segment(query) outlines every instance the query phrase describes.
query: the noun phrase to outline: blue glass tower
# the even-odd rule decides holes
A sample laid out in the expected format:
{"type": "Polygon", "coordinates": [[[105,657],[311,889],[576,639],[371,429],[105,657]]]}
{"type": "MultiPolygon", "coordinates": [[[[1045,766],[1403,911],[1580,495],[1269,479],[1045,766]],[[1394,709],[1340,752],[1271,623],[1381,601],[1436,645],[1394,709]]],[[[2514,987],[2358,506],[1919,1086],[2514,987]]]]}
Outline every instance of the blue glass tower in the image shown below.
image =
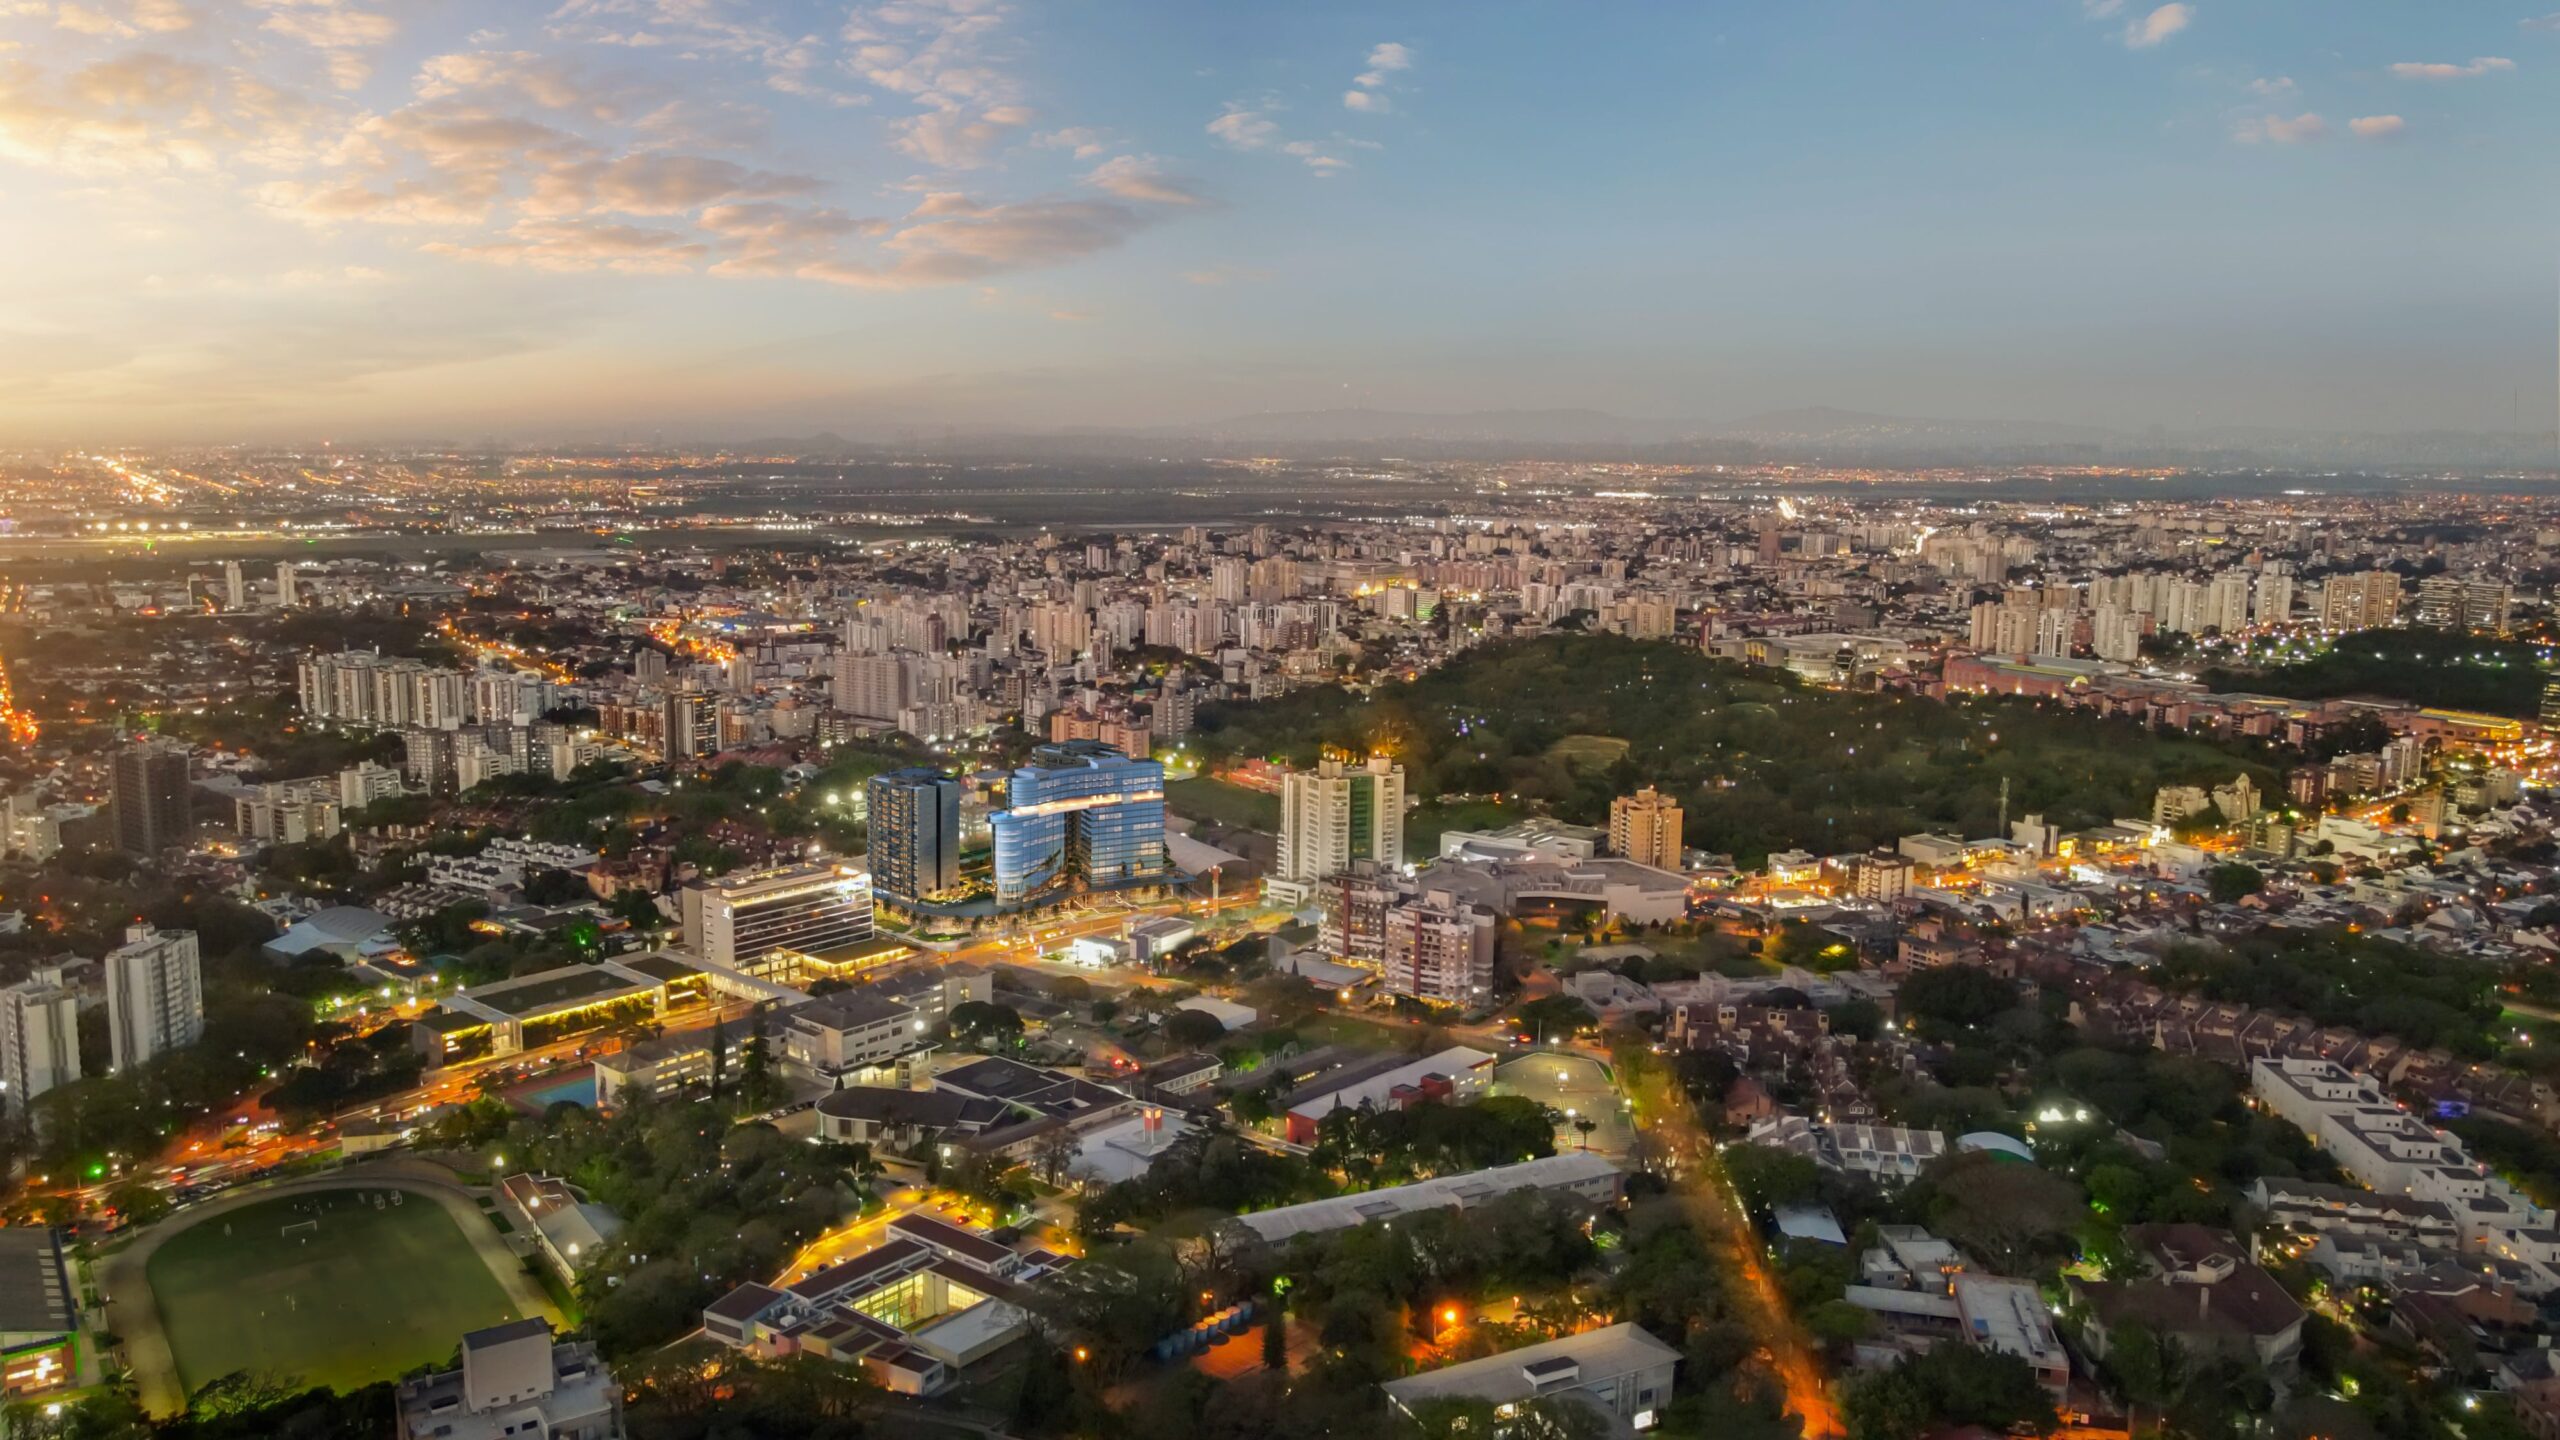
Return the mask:
{"type": "Polygon", "coordinates": [[[1088,888],[1113,888],[1167,877],[1163,766],[1153,761],[1132,759],[1116,748],[1093,741],[1074,741],[1040,747],[1008,780],[1007,808],[991,817],[994,880],[998,907],[1009,908],[1036,901],[1048,891],[1080,880],[1088,888]]]}

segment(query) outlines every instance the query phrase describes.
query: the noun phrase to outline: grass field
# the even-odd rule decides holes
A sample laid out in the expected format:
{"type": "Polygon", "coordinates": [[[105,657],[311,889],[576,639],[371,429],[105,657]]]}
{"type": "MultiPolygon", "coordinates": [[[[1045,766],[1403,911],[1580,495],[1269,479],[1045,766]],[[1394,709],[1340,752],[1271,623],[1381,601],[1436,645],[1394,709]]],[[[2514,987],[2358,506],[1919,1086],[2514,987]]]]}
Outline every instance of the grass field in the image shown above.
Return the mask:
{"type": "Polygon", "coordinates": [[[433,1200],[414,1194],[378,1210],[357,1190],[275,1199],[217,1216],[172,1237],[148,1258],[147,1272],[182,1380],[189,1392],[234,1370],[298,1377],[304,1383],[348,1390],[450,1357],[463,1332],[519,1318],[514,1307],[455,1222],[433,1200]],[[283,1236],[282,1227],[316,1219],[319,1227],[306,1238],[283,1236]]]}
{"type": "Polygon", "coordinates": [[[1578,733],[1566,735],[1552,744],[1547,753],[1579,771],[1605,770],[1624,757],[1631,747],[1630,740],[1611,736],[1578,733]]]}
{"type": "Polygon", "coordinates": [[[1210,777],[1167,782],[1166,804],[1173,813],[1191,819],[1276,834],[1280,823],[1280,802],[1277,796],[1210,777]]]}
{"type": "Polygon", "coordinates": [[[1417,807],[1408,813],[1405,826],[1406,854],[1409,859],[1424,860],[1436,857],[1442,833],[1450,829],[1471,830],[1497,828],[1523,818],[1525,813],[1510,806],[1487,801],[1474,801],[1455,804],[1432,802],[1417,807]]]}

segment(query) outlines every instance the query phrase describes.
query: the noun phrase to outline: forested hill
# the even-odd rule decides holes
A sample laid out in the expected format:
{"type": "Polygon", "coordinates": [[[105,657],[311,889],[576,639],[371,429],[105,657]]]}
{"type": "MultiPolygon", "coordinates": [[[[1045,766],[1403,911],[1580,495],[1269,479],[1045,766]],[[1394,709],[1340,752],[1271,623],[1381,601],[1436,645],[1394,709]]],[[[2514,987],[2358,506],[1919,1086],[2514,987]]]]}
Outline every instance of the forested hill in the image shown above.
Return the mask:
{"type": "Polygon", "coordinates": [[[1383,686],[1365,700],[1333,686],[1296,692],[1273,701],[1205,706],[1193,742],[1210,756],[1312,763],[1321,746],[1392,754],[1407,767],[1410,791],[1420,799],[1497,793],[1578,823],[1604,824],[1610,798],[1648,782],[1676,792],[1686,808],[1687,843],[1753,861],[1777,848],[1840,854],[1930,828],[1987,836],[1995,829],[2001,779],[2010,781],[2012,818],[2035,812],[2071,829],[2150,812],[2154,790],[2165,783],[2223,784],[2246,769],[2264,790],[2277,779],[2270,765],[2201,740],[2159,735],[2129,723],[1995,699],[1931,700],[1810,688],[1786,673],[1710,658],[1688,644],[1562,633],[1483,647],[1413,681],[1383,686]]]}

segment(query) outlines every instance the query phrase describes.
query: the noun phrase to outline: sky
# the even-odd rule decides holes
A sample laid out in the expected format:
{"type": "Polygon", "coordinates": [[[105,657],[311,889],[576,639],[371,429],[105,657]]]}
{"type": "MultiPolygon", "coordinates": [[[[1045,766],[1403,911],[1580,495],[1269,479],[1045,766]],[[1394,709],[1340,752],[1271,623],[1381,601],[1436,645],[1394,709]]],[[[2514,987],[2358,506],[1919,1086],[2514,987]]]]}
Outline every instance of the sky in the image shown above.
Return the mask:
{"type": "Polygon", "coordinates": [[[2402,0],[2034,0],[1604,3],[1600,0],[878,0],[0,0],[0,442],[86,445],[238,440],[627,439],[1155,425],[1334,407],[1451,411],[1578,407],[1706,425],[1796,405],[2180,432],[2237,426],[2346,431],[2550,429],[2560,388],[2560,16],[2547,0],[2411,6],[2402,0]]]}

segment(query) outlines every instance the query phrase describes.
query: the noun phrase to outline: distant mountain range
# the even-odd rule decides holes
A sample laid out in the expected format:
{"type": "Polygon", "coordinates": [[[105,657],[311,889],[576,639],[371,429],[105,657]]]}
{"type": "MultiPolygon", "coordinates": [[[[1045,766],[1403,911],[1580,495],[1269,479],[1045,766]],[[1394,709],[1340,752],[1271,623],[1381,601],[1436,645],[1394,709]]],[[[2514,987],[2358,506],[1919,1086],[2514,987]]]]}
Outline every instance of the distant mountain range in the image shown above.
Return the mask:
{"type": "Polygon", "coordinates": [[[1907,465],[2147,465],[2219,468],[2442,470],[2551,470],[2556,460],[2552,434],[2435,431],[2330,433],[2247,427],[2137,432],[2055,422],[1916,418],[1807,406],[1712,423],[1633,418],[1590,409],[1500,410],[1440,413],[1353,409],[1259,413],[1194,424],[1124,429],[1085,427],[1044,432],[940,427],[897,427],[855,441],[835,433],[750,440],[734,449],[814,458],[862,458],[921,453],[966,457],[1185,458],[1256,456],[1296,459],[1575,459],[1707,464],[1789,461],[1907,465]]]}

